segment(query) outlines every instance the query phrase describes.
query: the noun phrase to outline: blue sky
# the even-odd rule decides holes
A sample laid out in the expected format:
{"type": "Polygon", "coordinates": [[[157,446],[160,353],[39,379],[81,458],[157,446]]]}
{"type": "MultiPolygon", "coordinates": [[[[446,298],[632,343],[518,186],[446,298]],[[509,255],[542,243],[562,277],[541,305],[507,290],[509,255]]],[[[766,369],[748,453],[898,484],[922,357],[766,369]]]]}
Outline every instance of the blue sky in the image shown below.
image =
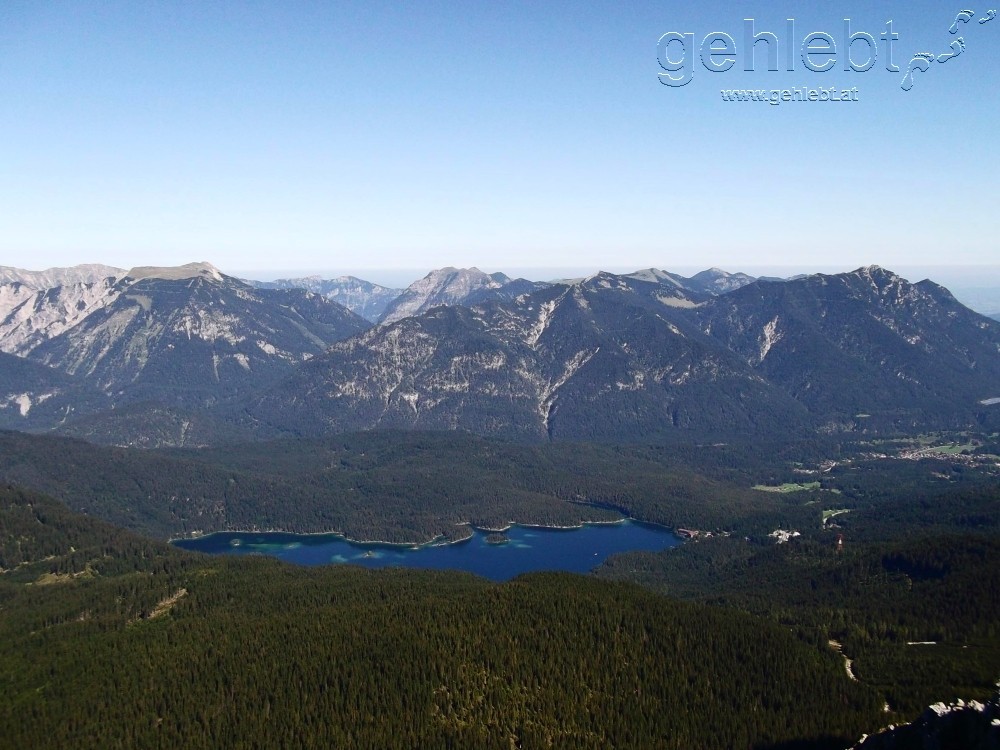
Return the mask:
{"type": "MultiPolygon", "coordinates": [[[[477,265],[484,268],[807,267],[986,265],[998,263],[996,222],[1000,181],[1000,21],[977,23],[998,0],[961,6],[935,0],[879,2],[422,2],[64,2],[5,0],[0,15],[0,264],[34,268],[94,261],[123,266],[209,260],[224,269],[379,269],[477,265]],[[744,18],[787,43],[786,18],[796,18],[796,50],[809,31],[829,32],[841,46],[844,19],[877,38],[890,18],[898,35],[894,61],[905,69],[914,52],[946,53],[959,35],[966,51],[916,76],[912,91],[901,91],[902,73],[887,73],[883,46],[871,71],[855,72],[831,71],[770,72],[761,49],[753,73],[742,72],[744,18]],[[692,83],[678,89],[659,84],[656,41],[670,31],[693,34],[697,47],[708,32],[727,31],[736,41],[738,64],[726,73],[710,73],[694,57],[692,83]],[[720,89],[818,87],[858,88],[858,102],[723,102],[720,89]],[[954,36],[947,29],[963,7],[977,12],[954,36]]],[[[866,57],[865,44],[855,44],[855,58],[866,57]]]]}

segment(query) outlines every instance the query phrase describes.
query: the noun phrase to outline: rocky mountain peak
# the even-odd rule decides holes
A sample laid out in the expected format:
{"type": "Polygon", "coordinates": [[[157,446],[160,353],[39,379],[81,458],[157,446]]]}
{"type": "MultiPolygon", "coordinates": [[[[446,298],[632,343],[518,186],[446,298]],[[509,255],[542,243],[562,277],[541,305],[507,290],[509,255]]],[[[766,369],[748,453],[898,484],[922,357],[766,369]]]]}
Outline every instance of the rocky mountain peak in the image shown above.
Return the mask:
{"type": "Polygon", "coordinates": [[[756,278],[741,272],[731,273],[721,269],[714,267],[698,273],[688,279],[684,280],[685,287],[693,291],[716,295],[728,293],[754,282],[756,278]]]}
{"type": "Polygon", "coordinates": [[[465,269],[453,267],[445,267],[431,272],[413,283],[395,300],[386,309],[381,322],[391,322],[406,317],[418,314],[435,306],[461,304],[474,294],[481,291],[501,288],[510,280],[501,274],[503,280],[495,278],[474,267],[465,269]]]}
{"type": "Polygon", "coordinates": [[[891,284],[906,281],[895,273],[878,265],[871,265],[857,269],[854,273],[864,279],[874,284],[877,288],[882,289],[891,284]]]}
{"type": "Polygon", "coordinates": [[[637,280],[663,284],[670,284],[676,286],[682,287],[683,285],[681,277],[666,271],[650,267],[652,268],[640,270],[627,275],[629,277],[637,280]]]}
{"type": "Polygon", "coordinates": [[[216,281],[223,281],[223,275],[218,269],[208,262],[194,262],[179,266],[165,266],[161,267],[155,266],[142,266],[133,268],[126,274],[128,278],[137,281],[146,279],[179,280],[195,278],[201,278],[216,281]]]}

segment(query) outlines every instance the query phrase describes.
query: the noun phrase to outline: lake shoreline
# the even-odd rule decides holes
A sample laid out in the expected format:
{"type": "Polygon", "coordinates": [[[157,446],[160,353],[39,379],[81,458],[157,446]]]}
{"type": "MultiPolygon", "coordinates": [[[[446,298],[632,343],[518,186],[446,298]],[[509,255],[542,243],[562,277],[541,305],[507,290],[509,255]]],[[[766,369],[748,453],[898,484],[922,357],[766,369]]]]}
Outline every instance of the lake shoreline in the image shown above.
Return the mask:
{"type": "Polygon", "coordinates": [[[507,581],[521,574],[542,571],[563,571],[582,574],[591,572],[613,554],[638,551],[656,552],[681,545],[684,540],[671,530],[624,518],[614,522],[584,523],[570,527],[566,525],[506,524],[507,533],[488,532],[469,524],[458,532],[471,535],[458,543],[435,541],[421,545],[403,544],[359,544],[348,541],[343,535],[329,534],[298,535],[281,532],[221,532],[175,543],[185,549],[211,555],[261,555],[275,557],[289,563],[310,566],[346,564],[372,568],[395,567],[464,571],[496,581],[507,581]],[[567,533],[583,530],[586,525],[592,527],[579,534],[567,533]],[[498,545],[495,538],[504,538],[504,543],[498,545]],[[487,540],[494,535],[494,544],[487,540]]]}
{"type": "Polygon", "coordinates": [[[510,522],[499,528],[477,526],[466,520],[455,525],[469,528],[469,535],[452,539],[440,534],[428,540],[420,542],[393,542],[378,540],[356,540],[338,531],[298,532],[276,529],[229,529],[170,538],[166,541],[175,547],[177,542],[198,541],[225,534],[281,535],[299,537],[334,537],[356,547],[380,548],[419,549],[431,547],[442,547],[466,543],[475,538],[475,533],[505,533],[516,527],[520,528],[550,531],[577,531],[589,526],[615,526],[632,523],[660,528],[670,532],[680,541],[685,541],[673,528],[660,524],[625,516],[621,518],[607,521],[583,521],[574,525],[553,525],[510,522]]]}

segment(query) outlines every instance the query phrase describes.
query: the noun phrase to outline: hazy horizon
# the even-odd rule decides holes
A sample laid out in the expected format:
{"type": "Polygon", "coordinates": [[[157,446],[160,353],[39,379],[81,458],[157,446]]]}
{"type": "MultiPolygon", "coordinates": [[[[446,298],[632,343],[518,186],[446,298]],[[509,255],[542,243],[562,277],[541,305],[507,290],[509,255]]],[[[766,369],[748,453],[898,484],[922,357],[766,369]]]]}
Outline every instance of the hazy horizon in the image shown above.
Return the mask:
{"type": "MultiPolygon", "coordinates": [[[[208,258],[186,260],[176,265],[194,262],[209,262],[224,274],[241,279],[264,282],[277,280],[316,277],[327,279],[350,276],[391,288],[404,288],[434,271],[444,267],[477,268],[486,273],[501,272],[512,278],[523,278],[535,281],[554,281],[587,277],[599,272],[626,274],[649,268],[654,268],[689,277],[714,267],[730,273],[744,273],[756,278],[767,277],[788,278],[801,275],[846,273],[869,265],[879,265],[912,282],[928,279],[949,289],[965,304],[978,311],[989,314],[1000,312],[1000,264],[887,265],[875,262],[863,263],[762,265],[753,263],[724,265],[719,263],[689,264],[658,264],[642,266],[610,264],[553,266],[500,266],[493,264],[384,268],[372,268],[336,266],[296,268],[277,267],[257,268],[228,267],[218,265],[208,258]]],[[[69,266],[39,267],[31,263],[13,262],[0,265],[25,271],[41,272],[69,266]]],[[[140,264],[119,265],[91,259],[74,265],[104,265],[128,270],[140,264]]],[[[151,263],[155,266],[167,266],[162,263],[151,263]]]]}
{"type": "MultiPolygon", "coordinates": [[[[947,288],[965,305],[978,312],[991,315],[1000,313],[1000,264],[973,266],[915,266],[885,267],[912,282],[928,279],[947,288]]],[[[326,279],[351,276],[392,288],[404,288],[435,269],[354,269],[278,269],[234,270],[220,269],[225,273],[240,278],[258,281],[268,281],[316,276],[326,279]]],[[[714,267],[733,273],[744,273],[758,278],[772,276],[781,278],[818,273],[834,274],[853,271],[859,267],[848,264],[816,266],[795,265],[779,266],[761,266],[749,265],[729,268],[711,264],[699,266],[651,266],[687,277],[714,267]]],[[[502,272],[513,278],[524,278],[534,281],[551,281],[589,276],[600,271],[623,274],[643,270],[632,266],[584,267],[580,266],[503,268],[488,266],[476,266],[486,273],[502,272]]]]}
{"type": "Polygon", "coordinates": [[[231,5],[227,4],[33,3],[7,2],[0,27],[0,94],[5,102],[0,145],[0,257],[27,254],[41,267],[73,265],[99,254],[113,265],[174,265],[205,256],[222,268],[282,268],[599,267],[610,256],[632,268],[689,266],[692,256],[721,267],[800,264],[841,267],[987,263],[997,256],[995,201],[1000,150],[993,147],[1000,106],[986,79],[1000,61],[1000,21],[964,25],[960,58],[949,30],[957,8],[926,0],[821,3],[707,2],[696,4],[423,4],[385,9],[365,3],[231,5]],[[707,71],[697,51],[708,32],[726,32],[742,48],[745,19],[774,42],[781,64],[769,62],[770,41],[726,72],[707,71]],[[857,102],[724,102],[723,88],[857,88],[857,102]],[[838,64],[824,73],[807,71],[795,55],[805,34],[822,31],[841,46],[838,64]],[[694,78],[684,87],[663,86],[662,37],[691,34],[694,49],[671,48],[670,61],[684,60],[694,78]],[[918,52],[940,56],[901,91],[902,71],[918,52]],[[844,59],[844,19],[857,39],[844,59]],[[878,43],[890,20],[894,47],[878,43]],[[873,53],[870,70],[849,69],[873,53]]]}

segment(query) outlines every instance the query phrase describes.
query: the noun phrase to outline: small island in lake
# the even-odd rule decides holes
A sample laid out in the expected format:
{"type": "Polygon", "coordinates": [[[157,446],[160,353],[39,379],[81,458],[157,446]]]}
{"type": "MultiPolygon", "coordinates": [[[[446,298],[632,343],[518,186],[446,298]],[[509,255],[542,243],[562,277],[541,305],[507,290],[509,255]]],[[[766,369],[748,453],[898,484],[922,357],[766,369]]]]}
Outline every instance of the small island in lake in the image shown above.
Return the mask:
{"type": "Polygon", "coordinates": [[[486,544],[497,545],[508,544],[510,541],[509,537],[504,532],[494,532],[485,537],[486,544]]]}

